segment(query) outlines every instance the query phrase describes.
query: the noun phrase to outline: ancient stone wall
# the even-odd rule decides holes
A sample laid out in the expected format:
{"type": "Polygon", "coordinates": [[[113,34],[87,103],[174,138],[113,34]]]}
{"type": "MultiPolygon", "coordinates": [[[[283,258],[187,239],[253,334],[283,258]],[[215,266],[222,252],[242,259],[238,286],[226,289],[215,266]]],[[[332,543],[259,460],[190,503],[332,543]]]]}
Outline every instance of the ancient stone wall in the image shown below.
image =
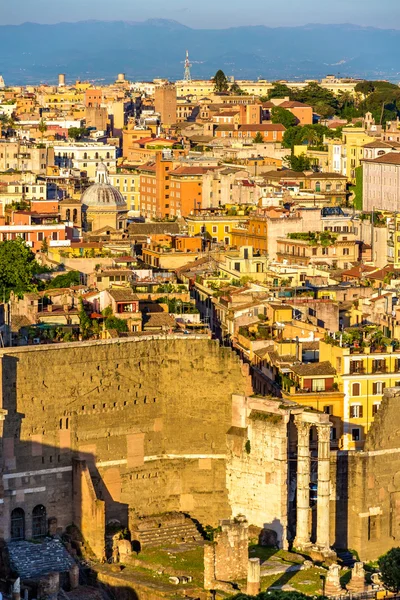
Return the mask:
{"type": "Polygon", "coordinates": [[[400,545],[400,394],[399,387],[385,390],[384,398],[366,439],[365,452],[338,452],[331,462],[331,475],[334,485],[331,498],[332,516],[331,528],[336,531],[336,546],[341,547],[355,548],[358,552],[361,560],[374,560],[394,546],[400,545]]]}
{"type": "Polygon", "coordinates": [[[250,524],[275,531],[279,546],[287,546],[287,513],[288,445],[288,436],[287,431],[288,415],[283,411],[279,412],[279,400],[233,397],[233,425],[228,434],[228,442],[230,457],[227,466],[227,485],[233,515],[244,514],[250,524]]]}
{"type": "Polygon", "coordinates": [[[214,524],[230,515],[225,475],[226,449],[226,434],[232,423],[232,393],[251,393],[248,371],[231,350],[219,347],[218,343],[200,336],[183,338],[161,336],[157,338],[114,340],[2,351],[1,408],[8,412],[3,423],[3,484],[6,488],[0,534],[8,539],[10,528],[9,516],[13,507],[23,507],[30,523],[32,507],[40,503],[46,506],[48,517],[57,517],[60,528],[72,522],[72,458],[76,457],[86,461],[99,499],[106,503],[106,520],[117,519],[126,526],[135,515],[156,514],[173,510],[184,511],[205,524],[214,524]]]}

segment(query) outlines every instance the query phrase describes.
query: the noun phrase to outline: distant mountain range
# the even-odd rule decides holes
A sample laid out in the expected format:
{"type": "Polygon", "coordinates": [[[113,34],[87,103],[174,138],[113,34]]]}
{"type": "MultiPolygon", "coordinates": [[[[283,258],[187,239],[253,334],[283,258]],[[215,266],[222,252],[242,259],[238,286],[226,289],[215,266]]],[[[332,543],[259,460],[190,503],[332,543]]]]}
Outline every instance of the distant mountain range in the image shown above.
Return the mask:
{"type": "Polygon", "coordinates": [[[156,77],[179,79],[183,78],[183,64],[186,48],[190,54],[193,78],[210,78],[220,68],[237,78],[292,79],[319,78],[329,73],[371,79],[388,79],[395,82],[400,81],[400,66],[398,60],[398,50],[400,46],[400,30],[387,30],[351,25],[323,25],[313,24],[297,27],[284,27],[272,28],[261,26],[220,29],[192,29],[174,21],[158,19],[143,22],[103,21],[88,21],[47,25],[28,23],[16,26],[0,26],[0,71],[7,84],[31,84],[41,82],[56,82],[58,72],[65,72],[70,82],[80,79],[114,81],[118,72],[125,72],[128,78],[134,80],[150,80],[156,77]]]}

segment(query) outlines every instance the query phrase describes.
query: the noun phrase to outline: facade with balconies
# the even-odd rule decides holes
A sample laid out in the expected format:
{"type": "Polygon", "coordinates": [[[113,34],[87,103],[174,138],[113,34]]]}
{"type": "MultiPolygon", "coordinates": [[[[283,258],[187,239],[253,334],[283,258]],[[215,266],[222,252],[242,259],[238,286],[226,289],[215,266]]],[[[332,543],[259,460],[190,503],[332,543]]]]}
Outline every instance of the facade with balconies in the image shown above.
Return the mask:
{"type": "Polygon", "coordinates": [[[343,449],[363,449],[365,437],[379,409],[383,393],[385,388],[400,386],[400,352],[394,345],[386,345],[382,342],[369,345],[362,344],[356,345],[345,345],[339,338],[330,342],[320,342],[320,361],[328,360],[337,371],[339,390],[343,392],[343,449]]]}

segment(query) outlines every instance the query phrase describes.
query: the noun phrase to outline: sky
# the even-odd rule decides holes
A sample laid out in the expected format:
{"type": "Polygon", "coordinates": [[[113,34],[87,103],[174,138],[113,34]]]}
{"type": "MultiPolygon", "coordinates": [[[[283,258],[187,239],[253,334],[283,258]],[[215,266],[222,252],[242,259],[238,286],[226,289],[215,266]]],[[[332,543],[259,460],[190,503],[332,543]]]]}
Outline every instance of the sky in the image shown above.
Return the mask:
{"type": "Polygon", "coordinates": [[[11,24],[18,24],[28,21],[40,23],[56,23],[62,21],[77,21],[90,19],[140,21],[150,18],[173,19],[193,28],[221,28],[245,25],[289,26],[303,25],[309,23],[353,23],[358,25],[400,29],[400,0],[335,0],[331,2],[327,0],[286,0],[280,3],[275,0],[157,0],[81,0],[55,0],[0,0],[0,25],[11,24]]]}

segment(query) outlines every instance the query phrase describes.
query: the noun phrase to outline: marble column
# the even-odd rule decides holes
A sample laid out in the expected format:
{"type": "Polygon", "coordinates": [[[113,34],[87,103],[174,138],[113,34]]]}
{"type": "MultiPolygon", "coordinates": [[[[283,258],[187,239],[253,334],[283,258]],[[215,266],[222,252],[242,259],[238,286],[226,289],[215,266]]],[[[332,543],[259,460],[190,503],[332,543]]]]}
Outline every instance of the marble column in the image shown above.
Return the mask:
{"type": "Polygon", "coordinates": [[[261,578],[260,569],[260,558],[250,558],[248,562],[247,590],[247,594],[251,596],[255,596],[260,593],[260,576],[261,578]]]}
{"type": "Polygon", "coordinates": [[[330,546],[329,531],[330,533],[330,434],[331,424],[317,424],[318,444],[318,484],[317,507],[317,534],[316,545],[323,551],[329,550],[330,546]]]}
{"type": "Polygon", "coordinates": [[[299,418],[295,418],[298,435],[297,458],[297,502],[296,525],[296,537],[294,541],[294,546],[299,549],[307,547],[311,545],[310,538],[310,528],[309,524],[310,508],[310,449],[309,444],[310,428],[311,424],[303,421],[299,418]]]}

